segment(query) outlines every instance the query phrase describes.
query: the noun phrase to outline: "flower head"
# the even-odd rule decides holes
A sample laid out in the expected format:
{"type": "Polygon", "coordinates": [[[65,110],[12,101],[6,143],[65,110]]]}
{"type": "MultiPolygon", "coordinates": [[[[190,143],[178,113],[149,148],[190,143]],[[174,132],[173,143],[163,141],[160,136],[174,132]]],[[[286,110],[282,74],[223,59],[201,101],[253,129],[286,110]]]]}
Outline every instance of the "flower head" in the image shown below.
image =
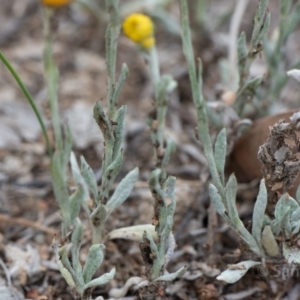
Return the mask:
{"type": "Polygon", "coordinates": [[[61,7],[70,3],[73,0],[41,0],[42,4],[44,4],[44,5],[56,8],[61,7]]]}
{"type": "Polygon", "coordinates": [[[124,34],[130,39],[141,46],[146,49],[149,49],[153,47],[155,43],[155,39],[153,35],[154,33],[154,26],[152,20],[147,16],[143,14],[136,13],[128,16],[123,22],[122,26],[124,34]]]}

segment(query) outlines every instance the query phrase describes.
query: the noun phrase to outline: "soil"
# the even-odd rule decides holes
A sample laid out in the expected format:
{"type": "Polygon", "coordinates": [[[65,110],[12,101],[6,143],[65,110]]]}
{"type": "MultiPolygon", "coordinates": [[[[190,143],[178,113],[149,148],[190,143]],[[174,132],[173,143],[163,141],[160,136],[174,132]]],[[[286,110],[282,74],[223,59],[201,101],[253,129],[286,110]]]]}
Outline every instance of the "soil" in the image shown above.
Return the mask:
{"type": "MultiPolygon", "coordinates": [[[[188,271],[183,277],[165,286],[154,287],[149,297],[146,292],[130,289],[122,299],[232,299],[300,299],[299,270],[279,261],[269,263],[265,269],[253,268],[237,283],[227,285],[215,278],[230,264],[255,258],[240,241],[236,234],[211,210],[208,189],[210,176],[200,142],[195,138],[196,114],[191,95],[186,63],[182,52],[181,39],[178,33],[179,9],[177,1],[170,1],[165,10],[145,5],[144,12],[153,16],[156,24],[156,41],[162,74],[172,74],[178,83],[178,88],[170,96],[166,133],[175,141],[177,149],[170,162],[167,173],[176,177],[176,197],[177,203],[173,230],[177,245],[175,252],[167,268],[170,273],[185,265],[188,271]],[[160,16],[161,12],[169,14],[167,18],[160,16]]],[[[47,153],[41,131],[35,117],[18,86],[4,65],[0,64],[0,299],[70,300],[75,298],[58,270],[51,245],[55,234],[62,241],[60,234],[61,216],[53,194],[47,153]]],[[[91,166],[100,180],[103,145],[103,138],[92,117],[93,104],[98,100],[106,98],[105,32],[108,21],[107,17],[95,18],[95,13],[79,4],[74,4],[57,11],[57,23],[58,31],[54,54],[60,73],[59,86],[59,101],[61,116],[64,122],[69,122],[74,138],[73,150],[77,156],[83,155],[91,166]]],[[[124,162],[116,183],[136,166],[140,168],[139,180],[128,200],[113,213],[105,229],[106,233],[125,226],[151,223],[153,214],[153,201],[147,183],[150,172],[155,166],[153,151],[146,120],[153,107],[153,90],[145,62],[133,43],[121,34],[119,41],[117,70],[125,61],[131,71],[120,97],[119,105],[126,104],[127,108],[124,148],[124,162]]],[[[43,55],[42,8],[38,0],[0,0],[0,50],[5,54],[24,81],[45,118],[49,121],[49,109],[43,71],[43,55]]],[[[199,26],[194,1],[190,1],[195,56],[203,59],[204,95],[209,101],[220,101],[224,90],[219,71],[220,60],[227,57],[227,43],[230,18],[235,2],[226,0],[209,1],[206,25],[199,26]]],[[[95,298],[100,295],[107,299],[110,289],[123,286],[130,277],[144,275],[145,269],[138,243],[121,239],[106,242],[105,260],[97,275],[102,274],[116,267],[117,272],[110,284],[97,288],[92,292],[95,298]]],[[[239,214],[244,223],[249,227],[259,180],[239,184],[237,203],[239,214]]],[[[251,1],[242,22],[241,27],[250,39],[257,1],[251,1]]],[[[281,105],[285,108],[299,106],[298,97],[293,93],[298,87],[292,83],[282,94],[281,105]]],[[[81,258],[85,260],[91,241],[91,234],[86,216],[81,214],[85,229],[81,258]]],[[[278,5],[272,2],[269,6],[272,16],[271,33],[278,23],[278,5]]],[[[290,40],[286,51],[296,56],[300,53],[294,42],[290,40]]],[[[130,5],[139,1],[121,1],[123,18],[128,12],[130,5]]],[[[296,40],[300,31],[296,30],[292,37],[296,40]]],[[[100,8],[104,6],[104,1],[97,1],[100,8]]]]}

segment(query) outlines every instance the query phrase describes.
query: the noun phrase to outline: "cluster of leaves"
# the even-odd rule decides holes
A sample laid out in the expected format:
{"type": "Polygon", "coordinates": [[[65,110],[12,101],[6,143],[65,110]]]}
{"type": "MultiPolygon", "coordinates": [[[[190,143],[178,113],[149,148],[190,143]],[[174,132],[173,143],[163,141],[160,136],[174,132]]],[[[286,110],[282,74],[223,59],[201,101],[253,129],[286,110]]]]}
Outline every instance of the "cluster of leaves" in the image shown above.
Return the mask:
{"type": "Polygon", "coordinates": [[[18,83],[37,116],[43,131],[47,144],[47,149],[51,159],[51,174],[54,193],[62,215],[62,235],[67,238],[71,234],[71,242],[61,247],[55,238],[53,246],[59,269],[76,296],[82,300],[90,300],[92,288],[98,285],[105,284],[113,278],[115,273],[114,267],[110,272],[92,280],[93,276],[102,263],[104,254],[103,253],[105,247],[101,244],[103,227],[110,214],[127,199],[138,177],[138,169],[136,168],[127,174],[117,187],[111,197],[109,193],[113,183],[122,165],[123,159],[123,149],[121,148],[123,136],[126,107],[122,106],[117,110],[117,101],[128,73],[127,65],[123,65],[118,81],[116,82],[115,76],[117,45],[117,40],[120,30],[120,19],[118,14],[119,0],[113,0],[106,3],[108,10],[110,10],[111,22],[107,29],[106,42],[108,74],[108,108],[106,113],[100,101],[94,106],[94,117],[102,132],[105,140],[105,151],[102,163],[102,183],[99,191],[94,173],[82,156],[80,168],[74,155],[71,151],[72,147],[72,137],[70,129],[66,126],[61,127],[57,94],[59,74],[58,69],[53,59],[54,30],[52,24],[55,9],[51,7],[44,7],[44,30],[45,44],[44,59],[45,75],[51,112],[51,118],[55,141],[55,151],[53,151],[42,117],[34,102],[32,97],[19,76],[1,51],[0,58],[10,71],[18,83]],[[82,207],[88,215],[92,226],[93,244],[90,248],[86,262],[82,268],[79,256],[83,234],[83,226],[78,216],[82,207]],[[75,191],[70,195],[69,190],[68,178],[69,162],[76,187],[75,191]],[[93,199],[93,205],[88,205],[88,200],[93,199]]]}
{"type": "Polygon", "coordinates": [[[143,230],[143,234],[140,237],[140,247],[142,255],[146,267],[147,283],[148,287],[155,282],[165,281],[169,281],[181,276],[185,271],[185,267],[180,268],[177,272],[168,274],[165,269],[174,251],[175,245],[175,240],[172,233],[173,221],[173,215],[176,207],[175,194],[175,186],[176,178],[171,176],[167,176],[165,169],[169,163],[171,155],[175,149],[173,141],[169,138],[165,139],[165,122],[169,98],[169,94],[176,88],[177,84],[170,75],[160,75],[159,65],[156,48],[144,49],[139,47],[140,52],[145,58],[149,68],[150,76],[154,86],[154,110],[149,117],[148,122],[150,130],[150,135],[154,149],[154,156],[156,160],[156,169],[151,172],[148,182],[154,201],[154,216],[152,219],[152,225],[133,226],[132,228],[125,228],[121,231],[115,231],[109,234],[112,236],[126,237],[132,239],[131,230],[143,230]]]}
{"type": "Polygon", "coordinates": [[[242,115],[244,109],[247,102],[250,102],[255,95],[259,86],[262,82],[263,76],[261,75],[254,78],[248,78],[250,67],[252,63],[256,57],[263,49],[262,42],[269,27],[270,23],[270,14],[267,9],[268,0],[263,0],[259,2],[254,19],[254,26],[249,48],[248,48],[246,40],[246,36],[244,32],[242,32],[239,38],[238,43],[238,54],[239,88],[237,92],[236,99],[234,106],[235,110],[237,111],[238,115],[242,115]]]}
{"type": "MultiPolygon", "coordinates": [[[[251,115],[262,116],[268,114],[268,109],[280,96],[281,92],[286,84],[288,79],[285,73],[285,69],[298,68],[300,65],[299,60],[293,61],[291,66],[287,66],[286,58],[283,50],[286,44],[286,41],[300,21],[299,13],[300,7],[299,3],[293,4],[292,0],[283,1],[279,2],[280,10],[279,28],[275,28],[273,34],[269,37],[267,34],[270,24],[271,17],[268,8],[268,0],[260,0],[256,12],[253,23],[254,23],[251,39],[248,46],[246,38],[246,34],[242,32],[237,42],[237,74],[231,74],[235,79],[237,88],[235,91],[235,100],[233,107],[239,116],[247,115],[251,115]],[[267,71],[266,73],[253,78],[249,77],[250,71],[250,67],[259,54],[263,54],[264,59],[267,71]],[[260,84],[264,82],[263,86],[260,84]]],[[[221,73],[225,85],[228,72],[234,72],[234,70],[228,70],[226,63],[221,65],[221,73]]]]}
{"type": "MultiPolygon", "coordinates": [[[[92,287],[107,283],[114,277],[115,269],[95,279],[91,279],[103,261],[105,247],[101,244],[104,225],[111,213],[127,199],[138,177],[138,168],[128,173],[110,196],[110,192],[113,183],[122,166],[123,160],[122,142],[124,131],[125,106],[117,107],[118,99],[128,73],[128,67],[124,63],[117,81],[115,73],[116,67],[117,41],[120,31],[119,0],[106,1],[106,5],[110,12],[111,21],[106,32],[106,56],[108,81],[107,108],[99,101],[94,105],[94,117],[101,130],[105,140],[102,167],[101,185],[99,190],[94,173],[83,157],[79,166],[72,150],[72,137],[68,126],[61,130],[57,98],[58,78],[58,71],[52,57],[53,37],[51,27],[52,9],[45,8],[45,73],[55,138],[55,151],[53,155],[47,134],[45,134],[51,159],[51,171],[54,193],[62,214],[62,234],[66,237],[71,229],[71,243],[61,246],[55,241],[53,246],[60,272],[74,292],[81,300],[90,300],[92,287]],[[93,242],[83,267],[79,258],[83,234],[83,227],[78,215],[82,207],[88,215],[92,226],[93,242]],[[76,187],[75,192],[70,195],[68,184],[68,170],[69,162],[76,187]],[[93,205],[88,205],[88,199],[93,199],[93,205]]],[[[209,189],[210,196],[217,212],[259,258],[277,257],[282,255],[291,263],[300,263],[299,239],[300,223],[300,191],[296,200],[284,193],[275,206],[273,219],[265,215],[268,199],[265,181],[262,179],[253,214],[252,231],[247,230],[239,217],[236,205],[237,183],[236,177],[232,174],[226,182],[224,171],[227,151],[226,130],[220,130],[213,148],[209,131],[208,112],[202,92],[202,66],[200,61],[197,69],[195,64],[189,24],[187,0],[180,0],[181,22],[183,49],[187,62],[193,97],[197,112],[198,124],[197,132],[207,158],[212,180],[209,189]],[[278,244],[278,239],[283,239],[282,245],[278,244]]],[[[148,280],[147,284],[163,281],[169,281],[179,277],[185,272],[185,266],[169,275],[165,269],[174,251],[175,241],[172,231],[175,206],[175,177],[167,176],[165,169],[174,150],[174,142],[164,137],[165,123],[169,94],[176,87],[176,83],[170,75],[160,75],[157,54],[155,48],[143,52],[149,67],[155,93],[155,110],[148,121],[157,166],[151,173],[148,183],[154,199],[154,210],[153,225],[148,224],[124,229],[110,233],[110,237],[138,236],[141,251],[146,267],[148,280]]],[[[246,102],[255,97],[263,76],[248,79],[250,67],[257,54],[264,50],[271,77],[269,89],[272,97],[276,97],[286,82],[286,77],[280,74],[282,57],[281,50],[287,38],[300,19],[300,3],[292,9],[292,0],[281,1],[281,14],[279,36],[276,41],[268,40],[265,36],[270,24],[270,15],[267,9],[268,0],[260,0],[254,20],[254,28],[249,48],[246,42],[246,35],[242,33],[238,41],[238,70],[239,86],[234,108],[240,116],[244,113],[246,102]]],[[[243,276],[249,268],[261,264],[261,261],[244,261],[223,272],[218,278],[233,283],[243,276]]],[[[203,6],[206,1],[199,1],[203,6]]]]}
{"type": "Polygon", "coordinates": [[[92,289],[97,286],[106,284],[113,279],[115,272],[115,267],[108,273],[104,274],[98,278],[92,279],[93,276],[102,263],[104,255],[103,251],[106,248],[101,244],[93,244],[90,248],[86,261],[83,268],[79,260],[80,245],[83,235],[83,227],[81,222],[78,218],[71,237],[71,244],[60,247],[56,241],[54,241],[53,246],[54,251],[59,270],[66,281],[73,291],[74,295],[82,300],[90,300],[92,289]]]}
{"type": "Polygon", "coordinates": [[[155,227],[155,231],[157,234],[157,240],[154,240],[150,234],[145,231],[143,241],[140,245],[144,261],[148,270],[148,278],[151,280],[170,281],[182,275],[185,271],[185,266],[175,273],[163,275],[165,268],[173,253],[176,244],[172,233],[173,221],[173,216],[176,204],[175,195],[175,188],[176,178],[171,176],[167,176],[165,169],[169,163],[171,154],[175,149],[173,141],[169,138],[165,141],[164,133],[169,94],[176,88],[177,84],[170,75],[160,75],[158,59],[155,46],[149,52],[144,54],[148,63],[151,78],[154,86],[155,102],[155,107],[148,120],[148,124],[150,128],[150,135],[154,149],[154,153],[156,161],[156,169],[151,172],[148,182],[154,201],[154,215],[152,222],[155,227]],[[152,254],[150,260],[148,255],[149,249],[152,254]]]}
{"type": "Polygon", "coordinates": [[[299,194],[296,201],[286,193],[281,196],[275,207],[274,215],[275,219],[269,220],[266,216],[266,223],[264,228],[262,232],[262,241],[268,255],[272,257],[275,257],[281,254],[280,253],[279,248],[277,244],[274,237],[283,237],[282,250],[283,256],[287,259],[289,263],[300,263],[300,251],[299,247],[300,229],[300,223],[299,219],[300,209],[299,194]]]}
{"type": "MultiPolygon", "coordinates": [[[[91,288],[98,284],[103,284],[111,280],[114,274],[114,269],[109,273],[91,281],[91,277],[102,262],[103,245],[101,245],[104,224],[113,210],[124,202],[129,195],[138,176],[138,168],[132,170],[120,183],[110,198],[109,193],[111,187],[122,165],[123,159],[123,152],[121,147],[124,129],[125,105],[116,110],[118,97],[128,73],[128,68],[124,63],[117,83],[115,79],[115,71],[117,47],[117,40],[120,30],[120,19],[118,15],[119,4],[117,0],[108,2],[107,6],[110,10],[111,21],[108,27],[106,35],[106,55],[108,82],[107,111],[105,110],[101,102],[97,102],[94,108],[94,117],[101,130],[104,137],[105,143],[102,165],[102,180],[99,192],[94,174],[82,156],[80,169],[73,153],[70,160],[72,172],[77,188],[73,195],[63,199],[69,199],[65,207],[61,205],[62,213],[67,207],[70,213],[71,225],[75,226],[71,239],[72,245],[71,260],[68,259],[69,245],[60,248],[55,244],[55,251],[61,272],[69,284],[82,299],[90,299],[91,288]],[[79,220],[75,221],[82,205],[90,217],[93,236],[93,245],[90,249],[90,255],[82,270],[79,260],[80,241],[82,237],[82,226],[79,220]],[[95,207],[92,211],[85,200],[92,199],[95,207]],[[91,270],[90,258],[97,261],[91,270]],[[101,257],[96,258],[97,252],[101,257]],[[87,277],[86,272],[92,275],[87,277]]],[[[182,275],[185,271],[185,266],[171,274],[165,274],[164,270],[174,251],[175,241],[172,234],[173,218],[176,203],[174,194],[175,188],[175,177],[167,176],[164,169],[167,165],[175,146],[169,138],[164,149],[164,128],[168,101],[167,96],[177,85],[169,75],[160,77],[157,56],[154,48],[145,52],[155,89],[155,104],[156,114],[155,118],[148,121],[152,129],[151,136],[155,150],[155,156],[157,160],[157,169],[152,172],[149,179],[149,186],[155,200],[155,207],[154,226],[143,225],[138,228],[133,227],[112,232],[109,237],[125,237],[124,233],[133,232],[136,238],[139,229],[143,229],[140,237],[142,254],[148,271],[148,284],[160,281],[170,281],[182,275]],[[152,253],[150,259],[145,253],[152,253]],[[156,121],[158,126],[152,126],[156,121]]],[[[63,187],[66,191],[66,184],[61,182],[54,182],[58,201],[62,200],[61,193],[63,187]]],[[[66,162],[63,164],[58,162],[56,174],[60,174],[59,178],[66,173],[66,162]]],[[[69,153],[62,151],[66,159],[69,153]]]]}
{"type": "Polygon", "coordinates": [[[94,118],[101,130],[104,137],[104,153],[102,163],[102,172],[101,185],[99,191],[94,173],[82,156],[80,169],[73,152],[70,157],[71,169],[77,189],[69,198],[67,193],[66,170],[67,162],[71,149],[71,140],[68,144],[68,150],[61,150],[63,161],[59,158],[53,160],[53,185],[56,197],[61,209],[64,220],[66,213],[71,222],[67,224],[75,226],[71,238],[71,245],[66,245],[60,248],[54,243],[55,254],[62,274],[68,283],[82,299],[91,299],[91,289],[97,285],[108,283],[114,276],[116,269],[112,269],[110,273],[105,274],[92,281],[92,277],[103,261],[103,255],[104,245],[101,244],[104,226],[111,213],[127,199],[138,177],[139,172],[137,168],[128,173],[118,185],[111,197],[109,193],[115,179],[121,168],[123,161],[123,154],[122,143],[124,132],[124,122],[126,107],[122,106],[117,110],[117,101],[125,80],[128,74],[127,65],[123,65],[118,81],[115,78],[117,46],[117,40],[120,30],[120,19],[118,15],[118,0],[108,2],[107,7],[110,11],[111,21],[107,29],[106,38],[106,54],[108,79],[107,112],[99,100],[94,107],[94,118]],[[82,206],[89,216],[92,229],[92,242],[86,263],[82,269],[79,259],[80,244],[83,234],[82,225],[78,218],[82,206]],[[88,199],[93,199],[93,210],[87,203],[88,199]],[[67,258],[71,247],[71,261],[67,258]]]}
{"type": "MultiPolygon", "coordinates": [[[[258,258],[263,259],[270,257],[277,257],[282,255],[291,262],[299,263],[299,247],[298,243],[299,237],[299,203],[287,194],[284,194],[276,204],[273,221],[264,214],[267,206],[268,198],[265,180],[261,181],[259,192],[254,208],[251,233],[248,231],[239,217],[236,205],[237,182],[235,176],[231,175],[225,185],[224,166],[225,166],[227,142],[226,141],[226,131],[224,128],[218,135],[213,150],[211,139],[208,128],[208,117],[206,105],[202,93],[201,65],[200,63],[198,76],[196,70],[189,26],[187,5],[186,0],[180,0],[182,31],[182,38],[185,56],[187,60],[193,97],[198,116],[198,134],[199,138],[202,143],[212,177],[212,182],[209,187],[210,197],[215,207],[217,212],[225,221],[241,238],[258,258]],[[276,239],[276,238],[284,238],[281,250],[276,239]]],[[[257,91],[256,90],[262,78],[258,78],[248,81],[246,79],[246,75],[249,71],[250,65],[257,52],[262,50],[260,44],[269,25],[270,17],[266,9],[267,1],[261,0],[256,13],[254,24],[254,30],[250,45],[249,52],[246,47],[246,43],[244,34],[242,34],[239,40],[239,58],[240,87],[236,104],[236,109],[241,111],[244,106],[239,104],[248,94],[247,90],[257,91]]],[[[236,265],[231,266],[217,278],[230,283],[236,282],[246,273],[249,268],[262,263],[261,261],[245,261],[236,265]]],[[[294,128],[296,129],[298,117],[291,117],[294,128]]]]}
{"type": "MultiPolygon", "coordinates": [[[[257,257],[265,260],[269,258],[276,258],[278,259],[283,256],[290,264],[293,263],[300,264],[300,250],[299,246],[300,222],[299,223],[300,210],[299,193],[297,196],[297,201],[291,197],[286,192],[282,195],[276,204],[274,212],[274,217],[272,220],[269,216],[265,215],[265,211],[267,204],[267,192],[264,180],[262,180],[260,186],[260,190],[254,207],[252,223],[252,236],[248,231],[248,234],[240,237],[249,245],[250,249],[259,256],[257,257]],[[255,248],[253,248],[253,239],[255,242],[255,248]],[[258,248],[260,252],[254,252],[258,248]],[[278,242],[282,240],[282,244],[278,242]]],[[[264,263],[264,261],[256,261],[250,260],[248,261],[243,261],[234,266],[231,266],[220,275],[217,279],[225,281],[228,283],[233,283],[239,280],[248,270],[250,268],[264,263]]],[[[229,218],[218,210],[218,212],[234,229],[234,225],[231,225],[233,220],[231,216],[229,218]]],[[[216,196],[211,194],[211,198],[219,208],[222,204],[216,198],[216,196]]]]}
{"type": "MultiPolygon", "coordinates": [[[[300,225],[298,220],[300,209],[297,201],[285,194],[281,197],[276,206],[273,221],[265,215],[267,204],[267,191],[264,180],[261,181],[259,192],[254,208],[251,232],[247,230],[239,217],[236,205],[237,183],[235,176],[231,175],[226,184],[224,172],[227,146],[225,128],[218,134],[214,148],[209,134],[208,117],[205,101],[202,94],[202,67],[200,62],[197,75],[191,40],[186,0],[180,0],[182,36],[184,51],[187,61],[193,96],[198,116],[198,135],[203,146],[213,180],[209,188],[210,196],[217,212],[259,258],[274,257],[280,256],[280,253],[291,262],[300,262],[300,256],[297,242],[300,225]],[[276,239],[283,236],[284,240],[281,250],[276,239]]],[[[106,113],[100,101],[95,105],[94,116],[105,138],[105,152],[102,165],[102,183],[99,193],[93,172],[82,158],[81,173],[75,159],[71,157],[73,175],[77,184],[77,190],[70,198],[72,215],[71,220],[75,220],[84,199],[89,197],[89,190],[91,190],[96,208],[90,213],[93,232],[93,248],[102,249],[100,243],[104,224],[112,210],[124,202],[128,196],[138,175],[137,169],[130,172],[119,185],[109,200],[109,190],[122,165],[123,157],[121,146],[124,124],[125,106],[116,110],[116,102],[128,72],[126,65],[123,66],[119,80],[115,82],[116,41],[120,26],[117,14],[117,0],[110,3],[112,21],[107,32],[108,98],[108,109],[106,113]]],[[[175,146],[170,139],[165,142],[164,132],[168,95],[177,85],[170,75],[160,76],[158,61],[155,47],[145,54],[155,91],[155,112],[149,120],[157,167],[150,175],[149,186],[154,199],[154,210],[153,227],[146,225],[142,226],[140,236],[141,242],[140,247],[145,264],[149,283],[172,280],[180,276],[185,272],[185,267],[172,274],[164,274],[165,268],[174,250],[175,242],[172,232],[174,210],[176,204],[174,194],[175,178],[167,175],[165,170],[175,146]]],[[[270,24],[270,15],[267,9],[268,0],[260,0],[255,16],[253,32],[249,48],[247,47],[245,34],[243,32],[238,41],[239,87],[234,107],[241,116],[246,106],[245,99],[250,100],[256,95],[263,76],[247,79],[250,67],[257,54],[263,50],[262,44],[263,39],[268,46],[265,36],[270,24]]],[[[62,272],[71,286],[73,278],[78,293],[83,296],[93,283],[86,282],[85,270],[85,266],[82,271],[79,261],[72,260],[72,264],[66,258],[67,251],[64,247],[56,250],[62,272]]],[[[277,87],[282,87],[285,80],[277,81],[280,62],[280,50],[287,37],[299,20],[293,14],[290,23],[284,25],[281,19],[280,36],[273,52],[266,46],[267,61],[273,73],[277,87]]],[[[223,272],[218,278],[233,283],[243,276],[250,267],[261,264],[260,260],[240,262],[241,268],[237,265],[223,272]]],[[[76,245],[74,255],[80,251],[80,223],[76,220],[75,229],[72,235],[72,242],[76,245]]],[[[281,17],[291,9],[291,1],[281,5],[281,17]]],[[[91,282],[99,282],[110,277],[113,271],[91,282]]],[[[57,161],[65,163],[67,157],[63,156],[57,161]]],[[[94,269],[88,273],[94,275],[94,269]]],[[[134,230],[134,227],[126,231],[134,230]]],[[[88,212],[88,207],[84,206],[88,212]]]]}
{"type": "Polygon", "coordinates": [[[285,73],[286,69],[300,68],[300,60],[291,61],[292,65],[287,66],[286,60],[285,49],[287,40],[300,21],[300,3],[290,0],[279,2],[280,8],[280,14],[279,27],[271,38],[264,37],[263,49],[268,68],[268,75],[266,88],[264,92],[259,91],[259,99],[265,99],[265,104],[269,105],[278,99],[283,88],[286,85],[288,78],[285,73]]]}

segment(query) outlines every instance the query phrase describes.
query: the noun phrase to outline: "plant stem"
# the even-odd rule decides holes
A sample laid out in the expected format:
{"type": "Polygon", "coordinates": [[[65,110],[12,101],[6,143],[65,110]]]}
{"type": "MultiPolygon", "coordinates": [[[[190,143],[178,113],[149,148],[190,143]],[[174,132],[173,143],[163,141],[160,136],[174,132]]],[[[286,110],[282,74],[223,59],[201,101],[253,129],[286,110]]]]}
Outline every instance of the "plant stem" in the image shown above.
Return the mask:
{"type": "Polygon", "coordinates": [[[46,84],[47,84],[49,100],[51,112],[52,124],[54,132],[56,150],[62,150],[63,146],[62,132],[60,124],[59,110],[57,93],[58,87],[58,70],[53,59],[53,42],[54,38],[52,32],[50,22],[54,11],[50,8],[45,8],[43,22],[44,20],[44,37],[45,41],[44,58],[44,65],[46,84]]]}
{"type": "MultiPolygon", "coordinates": [[[[149,50],[148,62],[151,78],[155,87],[158,83],[160,79],[159,61],[158,58],[156,47],[154,47],[149,50]]],[[[155,92],[157,92],[157,89],[155,89],[155,92]]]]}
{"type": "Polygon", "coordinates": [[[152,137],[155,137],[153,141],[151,141],[158,145],[154,148],[156,158],[158,165],[161,160],[159,157],[159,153],[164,149],[164,138],[165,120],[167,109],[166,93],[162,92],[163,86],[162,89],[159,85],[161,78],[159,67],[159,62],[156,47],[152,47],[149,51],[146,56],[147,62],[149,67],[150,75],[152,81],[154,86],[155,98],[156,117],[157,123],[157,127],[153,131],[152,137]]]}
{"type": "Polygon", "coordinates": [[[190,29],[189,26],[188,9],[186,0],[180,0],[181,22],[183,47],[186,58],[188,65],[189,76],[191,84],[193,99],[197,110],[198,120],[198,132],[199,138],[203,146],[205,155],[208,161],[208,165],[215,185],[220,193],[222,198],[224,198],[224,188],[217,170],[213,154],[213,150],[212,143],[209,132],[209,128],[206,105],[205,101],[202,94],[202,69],[201,62],[199,62],[199,79],[197,79],[196,69],[194,59],[194,54],[192,46],[190,29]]]}
{"type": "Polygon", "coordinates": [[[117,51],[118,43],[118,39],[120,32],[120,20],[118,8],[119,6],[119,0],[110,0],[110,3],[107,2],[107,7],[110,12],[110,23],[108,29],[106,33],[107,34],[106,39],[106,48],[107,76],[108,96],[107,94],[108,113],[108,117],[112,120],[114,119],[116,112],[116,104],[117,99],[114,96],[116,85],[116,77],[115,73],[116,69],[117,51]]]}

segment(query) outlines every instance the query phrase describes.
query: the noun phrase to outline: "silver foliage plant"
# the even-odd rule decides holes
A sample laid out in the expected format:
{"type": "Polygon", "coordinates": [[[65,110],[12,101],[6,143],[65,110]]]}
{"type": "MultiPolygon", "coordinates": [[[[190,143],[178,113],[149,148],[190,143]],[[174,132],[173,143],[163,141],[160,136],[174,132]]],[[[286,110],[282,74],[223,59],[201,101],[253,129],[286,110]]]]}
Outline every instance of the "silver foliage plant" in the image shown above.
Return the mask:
{"type": "MultiPolygon", "coordinates": [[[[209,133],[207,108],[202,93],[202,71],[201,62],[199,63],[197,75],[189,25],[188,10],[187,0],[180,0],[182,36],[183,47],[188,66],[193,98],[197,110],[198,122],[197,133],[203,146],[212,178],[212,182],[209,187],[209,194],[217,212],[224,220],[239,236],[254,254],[257,260],[243,261],[236,265],[232,265],[217,278],[228,283],[233,283],[237,281],[246,273],[249,268],[265,263],[268,258],[283,257],[287,259],[289,263],[300,263],[300,223],[299,219],[300,215],[300,189],[298,189],[296,200],[291,197],[286,193],[282,195],[276,205],[274,213],[274,219],[271,220],[265,213],[267,202],[267,191],[264,179],[261,181],[259,191],[254,208],[251,231],[247,230],[239,217],[236,205],[237,181],[233,173],[225,183],[224,171],[227,145],[225,128],[218,134],[214,148],[209,133]],[[277,238],[283,238],[283,243],[279,243],[277,238]]],[[[252,37],[250,54],[253,49],[258,46],[257,42],[262,39],[262,36],[269,25],[269,15],[266,11],[267,0],[260,0],[255,18],[254,32],[252,37]]],[[[240,49],[245,49],[245,39],[242,35],[239,41],[239,58],[243,52],[244,61],[242,69],[240,69],[240,79],[245,87],[253,86],[252,82],[247,82],[243,75],[251,62],[253,56],[240,49]]],[[[297,78],[298,73],[294,71],[288,74],[297,78]]],[[[297,122],[298,118],[295,116],[291,118],[291,122],[297,122]]],[[[254,88],[261,79],[257,78],[254,88]]]]}
{"type": "MultiPolygon", "coordinates": [[[[220,71],[223,85],[235,91],[236,98],[233,107],[236,112],[239,116],[243,116],[245,112],[256,112],[256,114],[262,116],[268,113],[267,107],[271,107],[279,97],[284,87],[287,83],[288,79],[284,72],[285,69],[296,68],[300,68],[300,59],[287,58],[287,52],[283,50],[288,39],[300,21],[300,2],[289,0],[278,2],[279,10],[279,24],[274,28],[272,33],[268,35],[266,34],[270,27],[270,23],[271,17],[268,8],[268,0],[259,0],[256,12],[253,22],[253,32],[248,44],[245,32],[241,33],[237,40],[237,47],[230,49],[233,57],[237,56],[237,61],[230,67],[230,61],[222,60],[220,71]],[[259,55],[264,59],[264,63],[267,70],[261,75],[249,78],[250,68],[253,62],[259,55]],[[228,79],[234,78],[234,83],[229,86],[228,79]]],[[[237,1],[236,10],[238,6],[239,1],[237,1]]]]}
{"type": "Polygon", "coordinates": [[[169,138],[165,138],[165,122],[169,99],[169,95],[177,86],[177,82],[173,79],[171,75],[161,75],[160,73],[156,47],[152,47],[148,52],[143,52],[149,68],[150,76],[154,86],[154,95],[155,99],[154,108],[154,112],[149,116],[148,123],[150,130],[150,134],[154,150],[154,154],[156,162],[156,168],[152,171],[148,180],[148,184],[154,200],[154,215],[152,219],[152,223],[158,239],[153,239],[153,235],[145,230],[140,247],[146,268],[148,282],[171,281],[181,276],[185,273],[186,267],[184,266],[177,271],[170,274],[166,271],[166,267],[172,256],[176,245],[175,239],[172,232],[173,222],[173,217],[176,205],[175,190],[176,178],[172,176],[168,176],[165,169],[169,163],[171,155],[175,150],[174,142],[169,138]],[[151,250],[151,260],[147,255],[151,250]]]}
{"type": "MultiPolygon", "coordinates": [[[[154,289],[159,283],[164,282],[171,281],[182,276],[186,270],[185,265],[174,273],[170,273],[165,269],[173,254],[176,244],[174,236],[172,232],[173,222],[173,215],[176,207],[175,188],[176,178],[172,176],[168,176],[165,170],[169,163],[171,155],[175,149],[175,145],[171,139],[165,137],[165,122],[169,99],[169,94],[176,88],[177,84],[170,75],[160,75],[159,63],[156,48],[154,47],[148,50],[140,50],[148,65],[151,80],[154,87],[154,112],[149,116],[148,123],[150,130],[150,135],[154,150],[154,155],[156,162],[156,167],[151,173],[149,177],[148,184],[154,200],[154,215],[152,219],[152,224],[139,225],[115,230],[109,234],[109,238],[124,238],[139,241],[141,253],[145,264],[147,280],[140,279],[137,284],[135,280],[129,279],[125,285],[134,284],[137,288],[154,289]]],[[[110,290],[110,296],[115,297],[122,295],[128,290],[123,288],[110,290]]]]}
{"type": "Polygon", "coordinates": [[[59,270],[79,300],[92,300],[92,289],[97,286],[105,284],[112,280],[115,274],[115,267],[108,273],[94,279],[92,277],[101,265],[104,257],[103,230],[105,223],[112,212],[128,198],[138,177],[139,171],[137,167],[125,176],[118,185],[111,196],[110,192],[113,183],[122,166],[123,156],[122,142],[124,133],[124,122],[126,106],[117,107],[117,101],[128,73],[127,65],[123,64],[118,81],[115,75],[116,64],[117,42],[120,30],[120,19],[118,15],[119,0],[107,1],[107,7],[110,12],[111,20],[106,33],[106,56],[108,80],[107,110],[100,101],[94,105],[94,118],[101,130],[105,140],[102,164],[102,175],[100,188],[98,188],[94,173],[82,156],[80,168],[74,155],[71,151],[72,140],[69,134],[64,145],[68,151],[62,151],[54,156],[52,166],[53,184],[56,198],[60,205],[62,216],[69,222],[64,222],[64,236],[71,229],[71,243],[61,246],[54,240],[53,246],[59,270]],[[83,232],[83,226],[79,218],[79,213],[82,207],[89,217],[92,230],[92,245],[89,250],[85,264],[82,267],[79,257],[83,232]],[[71,169],[76,188],[75,192],[69,196],[66,177],[67,171],[68,157],[70,158],[71,169]],[[93,209],[88,203],[89,198],[93,200],[93,209]]]}

